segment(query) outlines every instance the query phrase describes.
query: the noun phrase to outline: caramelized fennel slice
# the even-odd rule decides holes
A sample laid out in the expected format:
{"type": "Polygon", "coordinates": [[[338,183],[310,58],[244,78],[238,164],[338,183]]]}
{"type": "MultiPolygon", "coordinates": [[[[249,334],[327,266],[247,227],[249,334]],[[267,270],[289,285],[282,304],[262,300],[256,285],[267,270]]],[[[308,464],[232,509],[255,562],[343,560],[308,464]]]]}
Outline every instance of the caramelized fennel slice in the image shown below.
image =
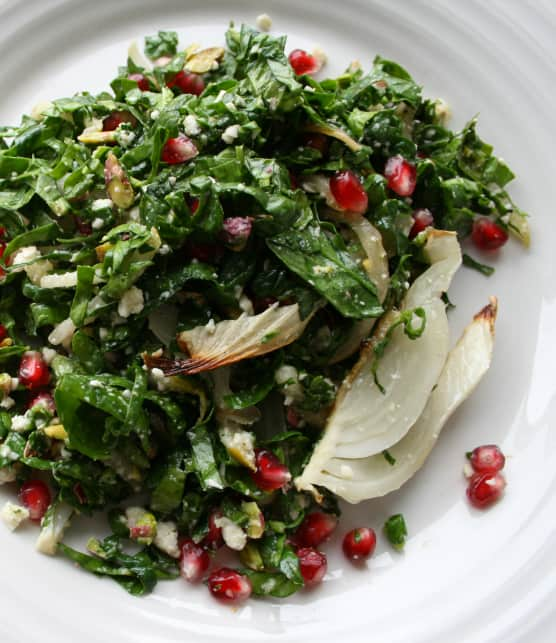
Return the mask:
{"type": "Polygon", "coordinates": [[[373,368],[375,357],[374,346],[392,323],[390,319],[382,319],[369,344],[363,349],[359,360],[340,388],[334,408],[322,437],[301,477],[307,483],[315,482],[331,458],[360,458],[380,453],[400,440],[420,416],[444,365],[449,349],[449,329],[441,294],[447,289],[453,275],[461,263],[461,253],[455,234],[441,231],[429,231],[424,250],[432,264],[413,284],[407,294],[403,308],[409,310],[422,306],[426,314],[426,327],[418,339],[408,339],[400,326],[394,331],[381,359],[377,371],[378,380],[386,390],[383,394],[375,382],[373,368]]]}
{"type": "Polygon", "coordinates": [[[240,361],[269,353],[291,343],[300,337],[311,318],[312,314],[301,320],[298,303],[280,307],[274,305],[258,315],[251,316],[243,315],[234,320],[226,320],[210,325],[200,326],[179,334],[177,340],[181,350],[189,353],[190,358],[185,360],[171,360],[149,356],[143,356],[148,367],[160,367],[166,375],[193,374],[211,370],[240,361]]]}
{"type": "Polygon", "coordinates": [[[497,311],[497,299],[491,296],[490,303],[478,313],[464,331],[456,345],[450,352],[435,388],[429,398],[422,414],[403,439],[388,449],[389,453],[396,461],[392,466],[381,453],[364,458],[350,459],[332,457],[317,469],[313,467],[312,474],[307,468],[295,482],[298,489],[314,490],[313,485],[323,486],[351,503],[382,496],[399,488],[413,476],[423,465],[435,444],[447,420],[459,406],[473,391],[490,366],[495,336],[494,329],[497,311]]]}

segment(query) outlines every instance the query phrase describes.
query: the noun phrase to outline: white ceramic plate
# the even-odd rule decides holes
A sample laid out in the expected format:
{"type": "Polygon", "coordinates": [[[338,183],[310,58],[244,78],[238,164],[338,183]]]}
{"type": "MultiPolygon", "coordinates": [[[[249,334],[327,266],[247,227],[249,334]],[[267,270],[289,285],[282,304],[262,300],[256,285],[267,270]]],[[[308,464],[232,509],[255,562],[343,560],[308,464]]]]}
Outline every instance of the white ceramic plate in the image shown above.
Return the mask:
{"type": "MultiPolygon", "coordinates": [[[[254,23],[257,14],[266,10],[274,20],[274,31],[290,34],[289,47],[322,45],[330,56],[329,73],[338,72],[355,57],[368,64],[376,52],[405,64],[431,96],[443,96],[453,107],[455,125],[480,112],[480,133],[506,158],[519,177],[512,189],[515,200],[533,215],[533,243],[530,252],[512,242],[504,251],[490,280],[462,269],[449,295],[458,306],[452,314],[455,335],[492,293],[500,297],[500,313],[494,364],[481,386],[451,422],[423,470],[398,493],[345,511],[344,528],[366,523],[378,528],[390,513],[404,512],[412,535],[402,556],[381,544],[365,571],[350,568],[339,556],[339,538],[326,545],[330,563],[326,582],[317,591],[282,600],[252,601],[235,612],[212,601],[204,587],[192,588],[180,582],[160,583],[151,597],[132,599],[114,583],[87,575],[59,558],[51,559],[33,552],[34,530],[30,528],[15,536],[0,528],[1,573],[0,640],[5,643],[56,643],[208,641],[379,641],[383,643],[552,641],[556,626],[552,600],[556,589],[556,433],[552,426],[555,415],[556,355],[554,336],[556,317],[554,194],[554,105],[556,101],[556,14],[550,0],[531,2],[517,0],[438,2],[431,0],[254,1],[148,0],[0,0],[0,123],[14,122],[38,101],[84,89],[103,90],[125,57],[129,42],[164,27],[179,30],[183,42],[197,41],[207,45],[220,41],[229,19],[254,23]],[[485,442],[499,442],[509,456],[507,468],[508,489],[504,501],[483,514],[471,510],[465,501],[462,468],[465,450],[485,442]]],[[[10,493],[3,487],[0,502],[10,493]]]]}

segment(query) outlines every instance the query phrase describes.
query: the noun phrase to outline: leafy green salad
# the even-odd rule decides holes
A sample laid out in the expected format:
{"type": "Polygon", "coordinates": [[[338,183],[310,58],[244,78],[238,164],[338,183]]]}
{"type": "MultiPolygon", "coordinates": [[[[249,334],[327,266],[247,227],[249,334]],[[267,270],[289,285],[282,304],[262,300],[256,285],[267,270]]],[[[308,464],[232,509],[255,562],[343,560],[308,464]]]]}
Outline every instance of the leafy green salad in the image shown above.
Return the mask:
{"type": "MultiPolygon", "coordinates": [[[[528,221],[505,190],[514,174],[477,135],[475,119],[457,133],[446,128],[447,105],[425,97],[404,68],[377,55],[368,73],[355,61],[339,77],[317,80],[325,56],[300,50],[285,53],[286,38],[231,25],[224,46],[180,48],[174,31],[145,38],[144,54],[134,45],[107,93],[77,95],[38,105],[17,125],[0,128],[0,480],[18,491],[20,500],[6,503],[0,514],[11,530],[28,520],[40,523],[37,547],[42,553],[63,555],[95,575],[112,577],[133,595],[149,593],[159,579],[208,580],[210,592],[229,603],[251,594],[284,597],[320,581],[326,572],[326,555],[318,548],[337,526],[340,499],[355,503],[386,494],[404,484],[424,462],[448,416],[471,391],[490,364],[496,308],[494,297],[474,318],[454,348],[449,341],[447,289],[461,262],[490,275],[492,268],[461,252],[460,241],[475,243],[480,261],[503,246],[510,233],[528,244],[528,221]],[[112,533],[102,540],[91,538],[82,552],[62,542],[74,516],[106,512],[112,533]],[[237,554],[231,569],[216,563],[225,551],[237,554]]],[[[399,514],[386,530],[400,548],[407,532],[399,514]]]]}

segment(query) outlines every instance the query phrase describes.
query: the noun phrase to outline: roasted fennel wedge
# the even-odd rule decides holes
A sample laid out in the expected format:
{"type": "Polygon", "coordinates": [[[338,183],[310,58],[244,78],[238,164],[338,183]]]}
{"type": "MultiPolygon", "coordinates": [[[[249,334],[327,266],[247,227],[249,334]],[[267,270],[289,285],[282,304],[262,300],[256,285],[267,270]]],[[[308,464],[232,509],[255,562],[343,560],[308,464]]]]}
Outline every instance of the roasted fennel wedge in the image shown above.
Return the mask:
{"type": "Polygon", "coordinates": [[[388,449],[392,464],[381,453],[367,457],[350,459],[333,456],[318,460],[318,446],[303,473],[295,481],[297,488],[315,491],[314,485],[322,486],[351,503],[382,496],[401,487],[421,468],[436,442],[447,420],[459,406],[473,391],[489,367],[492,358],[497,310],[497,300],[491,297],[490,303],[479,312],[465,330],[454,348],[450,351],[437,383],[426,404],[423,413],[403,438],[388,449]]]}

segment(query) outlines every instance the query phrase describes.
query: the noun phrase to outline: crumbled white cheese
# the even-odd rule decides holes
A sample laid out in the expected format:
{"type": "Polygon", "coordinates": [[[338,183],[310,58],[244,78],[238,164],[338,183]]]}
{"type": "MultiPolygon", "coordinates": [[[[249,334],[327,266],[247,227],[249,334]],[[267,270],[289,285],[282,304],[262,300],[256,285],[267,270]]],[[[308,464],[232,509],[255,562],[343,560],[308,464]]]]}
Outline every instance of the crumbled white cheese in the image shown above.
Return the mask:
{"type": "Polygon", "coordinates": [[[228,144],[232,144],[239,135],[239,129],[240,129],[239,125],[235,124],[230,126],[225,129],[221,137],[224,142],[228,144]]]}
{"type": "Polygon", "coordinates": [[[51,364],[53,359],[56,357],[57,353],[55,350],[48,347],[43,347],[41,350],[42,356],[47,365],[51,364]]]}
{"type": "Polygon", "coordinates": [[[159,110],[156,110],[156,109],[151,112],[150,117],[153,120],[159,119],[158,118],[160,114],[159,110]]]}
{"type": "Polygon", "coordinates": [[[184,125],[184,133],[189,136],[198,136],[201,132],[201,128],[196,117],[191,114],[185,116],[183,123],[184,125]]]}
{"type": "Polygon", "coordinates": [[[5,396],[0,402],[0,408],[8,410],[12,408],[15,404],[15,400],[9,396],[5,396]]]}
{"type": "Polygon", "coordinates": [[[219,436],[222,443],[230,454],[236,459],[254,470],[256,467],[255,463],[254,440],[254,435],[250,432],[238,427],[234,424],[230,426],[230,424],[222,424],[219,430],[219,436]]]}
{"type": "Polygon", "coordinates": [[[222,528],[222,536],[225,543],[229,548],[240,552],[245,546],[247,541],[247,535],[238,525],[228,518],[224,516],[214,519],[215,526],[222,528]]]}
{"type": "Polygon", "coordinates": [[[211,318],[205,327],[208,333],[212,335],[213,334],[214,334],[216,330],[216,326],[215,322],[213,318],[211,318]]]}
{"type": "Polygon", "coordinates": [[[133,286],[124,293],[119,302],[118,307],[118,313],[122,318],[127,318],[132,314],[138,314],[144,309],[144,298],[143,291],[135,286],[133,286]]]}
{"type": "Polygon", "coordinates": [[[171,521],[161,521],[157,523],[157,531],[153,543],[158,548],[165,553],[174,558],[179,558],[180,552],[178,545],[178,536],[177,527],[175,523],[171,521]]]}
{"type": "Polygon", "coordinates": [[[19,459],[19,454],[11,449],[9,445],[5,444],[0,445],[0,457],[11,461],[15,461],[19,459]]]}
{"type": "Polygon", "coordinates": [[[12,482],[16,480],[17,474],[16,469],[11,465],[7,465],[9,466],[0,467],[0,485],[12,482]]]}
{"type": "Polygon", "coordinates": [[[91,225],[93,229],[98,230],[102,229],[105,225],[105,221],[101,218],[97,217],[92,221],[91,225]]]}
{"type": "Polygon", "coordinates": [[[32,423],[30,417],[26,413],[22,415],[16,415],[12,417],[11,422],[11,430],[16,432],[21,433],[28,431],[32,428],[32,423]]]}
{"type": "Polygon", "coordinates": [[[165,255],[169,254],[171,250],[169,246],[170,245],[164,244],[159,248],[159,254],[164,256],[165,255]]]}
{"type": "Polygon", "coordinates": [[[294,402],[303,398],[303,388],[299,381],[299,375],[297,369],[290,365],[284,364],[275,371],[275,380],[279,386],[281,386],[285,396],[284,403],[286,406],[290,406],[294,402]]]}
{"type": "Polygon", "coordinates": [[[48,274],[43,276],[40,280],[40,288],[67,288],[76,287],[78,279],[77,271],[55,274],[48,274]]]}
{"type": "Polygon", "coordinates": [[[54,327],[53,331],[49,334],[48,339],[49,343],[55,346],[62,345],[67,349],[69,349],[76,327],[71,318],[68,318],[61,322],[54,327]]]}
{"type": "Polygon", "coordinates": [[[267,14],[264,13],[259,15],[256,19],[256,23],[257,27],[260,31],[269,32],[272,27],[272,21],[271,17],[267,14]]]}
{"type": "Polygon", "coordinates": [[[28,509],[20,505],[8,501],[4,506],[0,512],[0,516],[9,529],[13,532],[23,522],[28,519],[30,515],[28,509]]]}
{"type": "Polygon", "coordinates": [[[250,316],[254,315],[254,310],[253,305],[250,299],[246,295],[242,294],[240,297],[238,302],[240,309],[250,316]]]}
{"type": "Polygon", "coordinates": [[[122,392],[122,397],[124,397],[124,399],[128,400],[130,399],[132,394],[130,389],[124,389],[122,392]]]}
{"type": "Polygon", "coordinates": [[[118,141],[121,146],[125,148],[130,146],[136,138],[136,134],[132,131],[128,129],[122,129],[118,128],[116,135],[118,141]]]}
{"type": "Polygon", "coordinates": [[[319,46],[317,46],[313,48],[312,53],[313,56],[316,60],[320,68],[324,66],[326,64],[327,60],[327,56],[323,49],[319,46]]]}
{"type": "Polygon", "coordinates": [[[110,199],[97,199],[92,202],[91,206],[92,212],[96,211],[109,208],[112,208],[113,204],[112,200],[110,199]]]}
{"type": "Polygon", "coordinates": [[[53,269],[52,263],[47,260],[39,260],[42,255],[36,246],[27,246],[18,250],[13,257],[12,266],[34,262],[29,265],[22,266],[13,270],[13,272],[18,272],[25,271],[31,282],[35,285],[39,285],[42,277],[53,269]]]}

